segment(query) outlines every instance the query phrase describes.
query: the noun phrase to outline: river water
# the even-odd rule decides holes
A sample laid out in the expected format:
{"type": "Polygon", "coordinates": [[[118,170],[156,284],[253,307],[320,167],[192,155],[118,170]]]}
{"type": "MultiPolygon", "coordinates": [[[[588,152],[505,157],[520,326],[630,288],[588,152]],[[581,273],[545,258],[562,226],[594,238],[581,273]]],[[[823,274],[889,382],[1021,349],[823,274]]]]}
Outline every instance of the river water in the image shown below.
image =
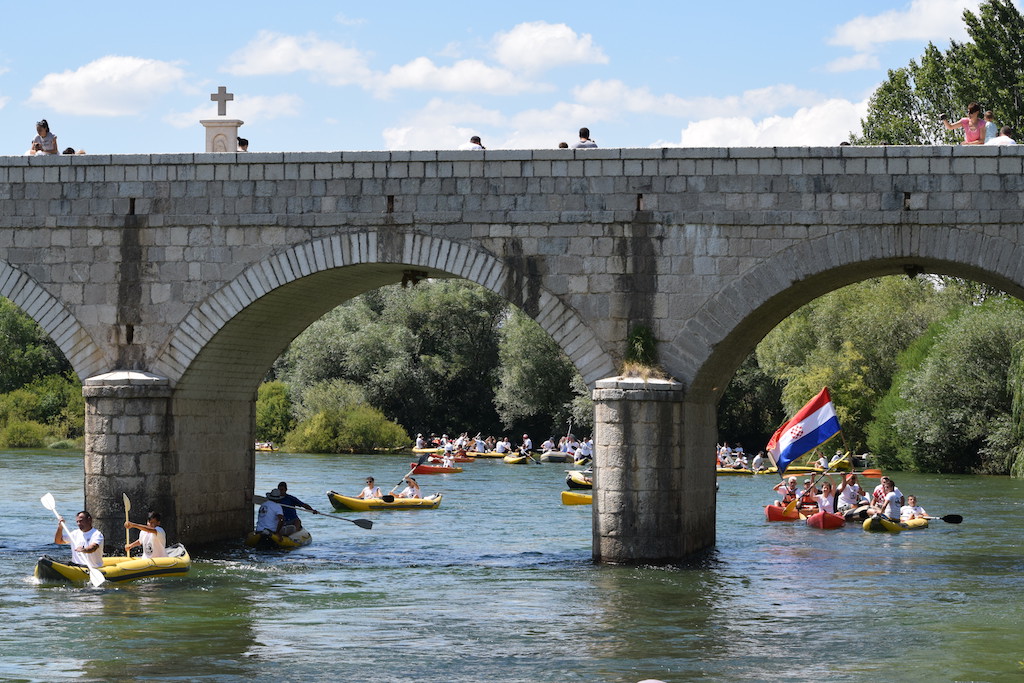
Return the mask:
{"type": "MultiPolygon", "coordinates": [[[[974,476],[896,475],[901,491],[916,494],[931,515],[963,514],[962,526],[933,522],[932,528],[896,535],[868,534],[856,527],[824,532],[797,525],[765,523],[761,509],[775,480],[768,477],[719,477],[717,549],[681,569],[594,566],[590,560],[590,507],[560,505],[565,465],[508,466],[498,461],[476,461],[461,474],[417,477],[427,494],[439,491],[446,495],[439,510],[336,514],[375,521],[372,531],[329,517],[304,516],[315,542],[290,553],[249,551],[238,543],[196,554],[191,576],[99,588],[38,585],[30,576],[38,555],[66,556],[68,550],[51,545],[55,520],[37,501],[49,490],[68,519],[82,507],[82,454],[0,450],[0,469],[8,490],[0,499],[0,659],[0,680],[81,680],[324,681],[342,678],[444,682],[662,681],[868,681],[1003,681],[1024,679],[1024,481],[974,476]]],[[[262,494],[285,478],[292,493],[328,513],[327,488],[354,495],[370,473],[387,489],[407,473],[410,456],[336,456],[257,454],[257,492],[262,494]]],[[[143,522],[144,501],[133,501],[133,520],[143,522]]]]}

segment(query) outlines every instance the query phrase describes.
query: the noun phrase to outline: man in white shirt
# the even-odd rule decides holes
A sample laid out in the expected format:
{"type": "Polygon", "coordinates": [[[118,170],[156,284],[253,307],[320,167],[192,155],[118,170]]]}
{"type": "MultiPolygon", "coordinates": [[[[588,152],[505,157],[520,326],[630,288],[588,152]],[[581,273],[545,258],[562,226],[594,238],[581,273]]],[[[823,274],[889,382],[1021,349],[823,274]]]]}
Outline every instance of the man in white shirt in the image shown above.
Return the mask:
{"type": "Polygon", "coordinates": [[[77,529],[65,531],[64,517],[60,518],[54,541],[58,544],[70,544],[72,551],[72,562],[97,568],[103,566],[103,553],[104,539],[102,533],[92,526],[92,517],[89,512],[83,510],[76,515],[77,529]]]}
{"type": "Polygon", "coordinates": [[[999,135],[990,139],[986,139],[985,145],[1016,145],[1017,143],[1013,136],[1013,129],[1009,126],[1004,126],[1000,131],[999,135]]]}
{"type": "Polygon", "coordinates": [[[519,449],[521,453],[527,454],[533,450],[533,445],[532,441],[527,434],[523,434],[523,440],[520,449],[519,449]]]}
{"type": "Polygon", "coordinates": [[[266,494],[267,500],[260,507],[258,513],[256,528],[256,533],[266,532],[285,535],[283,526],[284,522],[284,518],[283,509],[278,502],[283,497],[278,489],[274,489],[266,494]]]}

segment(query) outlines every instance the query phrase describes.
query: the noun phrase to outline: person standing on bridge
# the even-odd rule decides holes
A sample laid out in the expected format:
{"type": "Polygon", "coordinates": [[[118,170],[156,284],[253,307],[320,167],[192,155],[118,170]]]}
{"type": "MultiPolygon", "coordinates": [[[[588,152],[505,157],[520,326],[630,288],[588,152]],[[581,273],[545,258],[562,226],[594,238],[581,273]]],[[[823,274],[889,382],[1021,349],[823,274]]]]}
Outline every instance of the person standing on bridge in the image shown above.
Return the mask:
{"type": "Polygon", "coordinates": [[[579,142],[573,144],[573,149],[596,148],[598,147],[597,143],[590,139],[590,132],[588,127],[582,127],[579,131],[579,142]]]}
{"type": "Polygon", "coordinates": [[[963,118],[956,122],[951,124],[946,118],[945,113],[940,117],[942,122],[947,130],[963,129],[965,138],[961,144],[966,145],[981,145],[985,143],[985,127],[984,122],[980,117],[981,110],[979,103],[973,102],[968,105],[968,116],[963,118]]]}
{"type": "Polygon", "coordinates": [[[486,149],[482,144],[481,138],[478,136],[472,136],[470,139],[471,146],[470,150],[484,150],[486,149]]]}

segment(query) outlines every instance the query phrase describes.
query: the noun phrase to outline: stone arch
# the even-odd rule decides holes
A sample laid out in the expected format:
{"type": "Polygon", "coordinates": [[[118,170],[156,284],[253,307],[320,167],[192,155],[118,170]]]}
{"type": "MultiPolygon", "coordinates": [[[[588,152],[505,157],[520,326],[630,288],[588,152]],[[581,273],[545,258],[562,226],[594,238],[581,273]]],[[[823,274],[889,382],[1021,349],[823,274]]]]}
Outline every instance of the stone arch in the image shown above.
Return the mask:
{"type": "MultiPolygon", "coordinates": [[[[337,297],[309,303],[308,299],[326,291],[359,293],[400,281],[407,270],[415,270],[430,277],[460,277],[476,283],[514,302],[535,301],[532,316],[566,353],[589,385],[614,372],[613,360],[580,316],[550,291],[521,282],[501,259],[480,248],[416,232],[394,232],[369,231],[330,236],[299,244],[252,265],[197,306],[180,323],[154,363],[153,371],[173,380],[178,395],[207,396],[224,393],[232,378],[225,378],[223,363],[244,353],[249,365],[267,367],[293,337],[337,304],[337,297]],[[217,387],[202,386],[202,365],[219,363],[217,387]],[[266,327],[263,358],[256,357],[252,337],[263,323],[266,327]],[[289,328],[278,333],[270,319],[277,313],[289,315],[289,328]],[[531,292],[516,291],[530,286],[531,292]]],[[[244,381],[238,389],[250,395],[255,387],[244,381]]]]}
{"type": "Polygon", "coordinates": [[[741,362],[764,336],[786,316],[817,297],[844,286],[873,277],[930,272],[957,276],[989,284],[1024,299],[1024,249],[1014,240],[959,227],[919,226],[869,227],[847,230],[800,242],[761,261],[708,300],[696,316],[683,325],[666,352],[672,366],[689,379],[688,401],[716,403],[741,362]]]}
{"type": "Polygon", "coordinates": [[[69,310],[38,283],[24,272],[4,262],[0,262],[0,295],[10,300],[37,323],[52,339],[67,359],[78,377],[82,380],[109,369],[105,366],[106,359],[93,339],[69,310]]]}

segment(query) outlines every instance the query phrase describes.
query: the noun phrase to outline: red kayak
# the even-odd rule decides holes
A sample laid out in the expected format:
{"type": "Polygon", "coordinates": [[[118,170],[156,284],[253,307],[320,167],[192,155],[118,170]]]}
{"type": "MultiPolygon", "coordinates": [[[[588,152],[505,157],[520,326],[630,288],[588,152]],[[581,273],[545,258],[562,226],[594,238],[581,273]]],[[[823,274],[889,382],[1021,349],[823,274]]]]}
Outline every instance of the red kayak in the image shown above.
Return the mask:
{"type": "Polygon", "coordinates": [[[434,474],[459,473],[464,470],[460,467],[448,467],[429,465],[424,464],[410,463],[410,467],[412,468],[414,474],[434,474]]]}
{"type": "Polygon", "coordinates": [[[817,512],[817,508],[812,506],[807,506],[794,510],[788,515],[785,514],[785,507],[776,505],[768,505],[764,508],[768,522],[788,522],[799,521],[805,517],[813,514],[817,512]]]}
{"type": "Polygon", "coordinates": [[[836,529],[845,526],[845,519],[842,515],[830,513],[824,511],[820,511],[806,518],[806,522],[808,526],[820,529],[836,529]]]}
{"type": "MultiPolygon", "coordinates": [[[[474,462],[476,458],[468,456],[454,456],[452,461],[460,463],[474,462]]],[[[434,463],[438,463],[443,462],[442,456],[432,456],[429,458],[429,462],[434,463]]]]}

